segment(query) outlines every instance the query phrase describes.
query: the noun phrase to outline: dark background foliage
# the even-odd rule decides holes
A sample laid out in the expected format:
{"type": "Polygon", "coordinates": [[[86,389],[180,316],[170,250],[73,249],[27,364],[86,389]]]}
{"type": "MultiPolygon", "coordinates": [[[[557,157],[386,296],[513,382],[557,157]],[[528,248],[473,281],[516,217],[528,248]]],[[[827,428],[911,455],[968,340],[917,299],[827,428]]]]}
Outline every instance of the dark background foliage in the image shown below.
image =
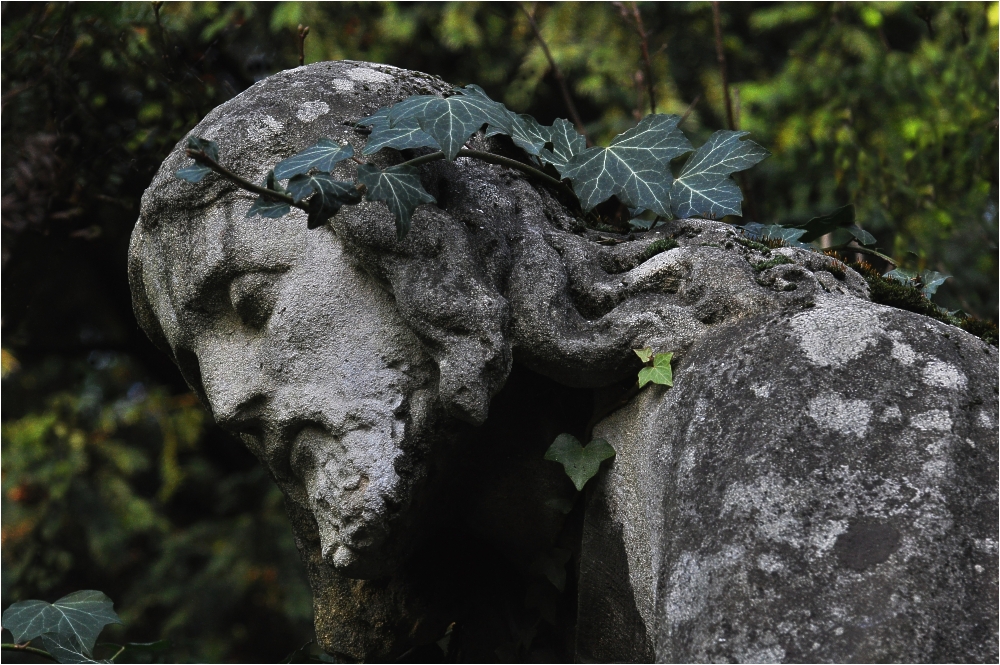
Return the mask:
{"type": "MultiPolygon", "coordinates": [[[[100,588],[113,598],[126,624],[119,639],[173,639],[168,660],[274,662],[311,637],[311,604],[278,493],[242,445],[217,429],[166,358],[154,349],[133,321],[126,277],[126,250],[141,194],[170,148],[208,111],[261,78],[298,64],[297,24],[308,24],[305,61],[345,58],[376,61],[435,73],[456,84],[479,83],[495,98],[546,123],[568,115],[554,75],[526,17],[531,12],[566,80],[589,134],[598,144],[633,125],[650,107],[632,8],[611,3],[524,4],[502,3],[175,3],[4,3],[2,12],[3,604],[30,598],[53,600],[75,589],[100,588]]],[[[765,223],[804,219],[853,202],[860,222],[901,265],[953,274],[935,298],[940,305],[997,320],[997,3],[767,3],[721,4],[721,28],[737,124],[774,155],[747,175],[748,216],[765,223]]],[[[638,3],[650,50],[657,111],[682,114],[698,98],[684,127],[697,144],[727,123],[710,3],[638,3]]]]}

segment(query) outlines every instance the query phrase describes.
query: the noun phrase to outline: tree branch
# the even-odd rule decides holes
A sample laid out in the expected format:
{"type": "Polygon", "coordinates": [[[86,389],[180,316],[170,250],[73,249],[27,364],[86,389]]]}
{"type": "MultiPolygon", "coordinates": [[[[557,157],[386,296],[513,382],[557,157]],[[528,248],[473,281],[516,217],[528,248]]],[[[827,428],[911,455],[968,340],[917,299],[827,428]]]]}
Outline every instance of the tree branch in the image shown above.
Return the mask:
{"type": "Polygon", "coordinates": [[[24,645],[9,643],[0,644],[0,649],[7,651],[11,651],[31,654],[43,658],[48,659],[54,662],[60,662],[53,655],[44,650],[24,645]]]}
{"type": "Polygon", "coordinates": [[[649,97],[651,113],[656,113],[656,101],[651,60],[648,47],[648,36],[644,27],[639,9],[636,2],[631,2],[628,10],[623,2],[614,2],[623,18],[632,25],[640,39],[640,46],[645,72],[645,80],[647,91],[649,97]],[[629,8],[631,11],[631,22],[629,18],[629,8]]]}
{"type": "Polygon", "coordinates": [[[728,76],[721,31],[721,14],[718,0],[712,2],[714,33],[717,58],[720,69],[723,84],[725,104],[728,123],[731,130],[735,130],[734,116],[729,87],[728,76]]]}
{"type": "Polygon", "coordinates": [[[529,24],[547,59],[558,84],[569,115],[579,133],[585,137],[588,148],[591,144],[590,139],[585,129],[584,125],[570,96],[563,74],[554,59],[545,40],[542,35],[532,14],[527,11],[522,3],[517,4],[528,20],[529,24]]]}

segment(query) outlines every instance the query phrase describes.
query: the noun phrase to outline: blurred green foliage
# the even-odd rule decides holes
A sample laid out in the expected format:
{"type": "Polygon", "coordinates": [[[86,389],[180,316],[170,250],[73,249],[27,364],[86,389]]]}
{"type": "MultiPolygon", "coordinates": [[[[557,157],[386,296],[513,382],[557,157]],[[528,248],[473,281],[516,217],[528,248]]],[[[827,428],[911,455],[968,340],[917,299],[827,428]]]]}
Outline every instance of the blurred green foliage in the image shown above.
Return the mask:
{"type": "MultiPolygon", "coordinates": [[[[566,80],[591,140],[601,144],[651,110],[637,73],[643,69],[637,31],[613,3],[329,3],[170,2],[160,5],[127,3],[5,3],[2,10],[3,384],[3,590],[5,603],[28,598],[54,599],[78,588],[98,588],[111,595],[126,624],[126,640],[174,639],[166,658],[185,661],[275,661],[309,638],[311,609],[307,590],[277,491],[242,445],[218,431],[169,363],[145,339],[132,318],[124,258],[140,197],[165,155],[206,112],[263,77],[298,63],[297,25],[307,23],[306,62],[338,58],[378,61],[437,74],[455,84],[479,83],[494,98],[547,124],[567,114],[555,77],[525,14],[531,12],[566,80]]],[[[997,320],[997,135],[998,3],[747,3],[721,4],[723,41],[739,126],[774,154],[744,181],[754,219],[766,224],[808,219],[853,202],[861,225],[905,268],[953,274],[935,296],[936,303],[997,320]]],[[[648,37],[658,112],[682,114],[698,99],[683,127],[697,146],[715,129],[727,128],[709,3],[638,3],[648,37]]]]}

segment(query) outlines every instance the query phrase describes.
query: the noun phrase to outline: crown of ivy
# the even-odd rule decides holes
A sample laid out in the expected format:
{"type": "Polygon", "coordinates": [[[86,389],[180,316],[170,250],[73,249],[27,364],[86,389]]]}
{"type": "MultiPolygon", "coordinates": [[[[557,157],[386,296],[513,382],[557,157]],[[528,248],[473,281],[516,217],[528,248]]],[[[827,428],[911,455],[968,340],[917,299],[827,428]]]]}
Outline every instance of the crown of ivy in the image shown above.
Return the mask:
{"type": "Polygon", "coordinates": [[[770,154],[759,145],[743,138],[748,132],[718,130],[688,158],[676,178],[671,171],[671,161],[694,149],[679,127],[680,117],[656,113],[645,117],[635,127],[615,137],[607,147],[590,147],[569,121],[561,119],[546,127],[529,115],[515,113],[490,98],[479,86],[469,85],[443,97],[428,95],[412,96],[357,121],[356,126],[371,128],[362,155],[370,155],[387,148],[398,150],[430,147],[436,151],[384,169],[359,161],[351,147],[326,138],[275,165],[261,187],[247,182],[218,165],[218,145],[198,137],[189,138],[187,153],[195,162],[175,172],[176,177],[197,183],[213,170],[259,194],[246,216],[281,217],[295,207],[307,211],[309,228],[321,226],[343,206],[366,200],[384,202],[395,217],[397,236],[401,241],[409,232],[412,213],[419,205],[436,201],[421,185],[419,163],[469,156],[517,168],[558,187],[566,180],[585,213],[615,196],[636,215],[649,211],[665,218],[699,216],[713,218],[741,214],[742,194],[731,174],[752,167],[770,154]],[[526,163],[463,148],[468,140],[482,129],[487,136],[506,135],[526,153],[526,163]],[[331,174],[336,164],[348,159],[358,161],[357,182],[336,180],[331,174]]]}

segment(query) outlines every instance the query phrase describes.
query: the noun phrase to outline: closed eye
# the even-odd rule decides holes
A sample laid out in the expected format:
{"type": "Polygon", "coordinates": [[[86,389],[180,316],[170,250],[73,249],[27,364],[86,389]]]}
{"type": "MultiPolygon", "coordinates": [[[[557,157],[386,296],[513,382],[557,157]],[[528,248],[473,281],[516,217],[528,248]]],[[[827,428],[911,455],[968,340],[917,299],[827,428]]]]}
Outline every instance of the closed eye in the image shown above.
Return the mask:
{"type": "Polygon", "coordinates": [[[229,295],[231,305],[241,322],[251,329],[260,330],[264,328],[271,316],[276,305],[278,296],[278,279],[282,273],[276,272],[249,272],[237,276],[230,282],[229,295]]]}

